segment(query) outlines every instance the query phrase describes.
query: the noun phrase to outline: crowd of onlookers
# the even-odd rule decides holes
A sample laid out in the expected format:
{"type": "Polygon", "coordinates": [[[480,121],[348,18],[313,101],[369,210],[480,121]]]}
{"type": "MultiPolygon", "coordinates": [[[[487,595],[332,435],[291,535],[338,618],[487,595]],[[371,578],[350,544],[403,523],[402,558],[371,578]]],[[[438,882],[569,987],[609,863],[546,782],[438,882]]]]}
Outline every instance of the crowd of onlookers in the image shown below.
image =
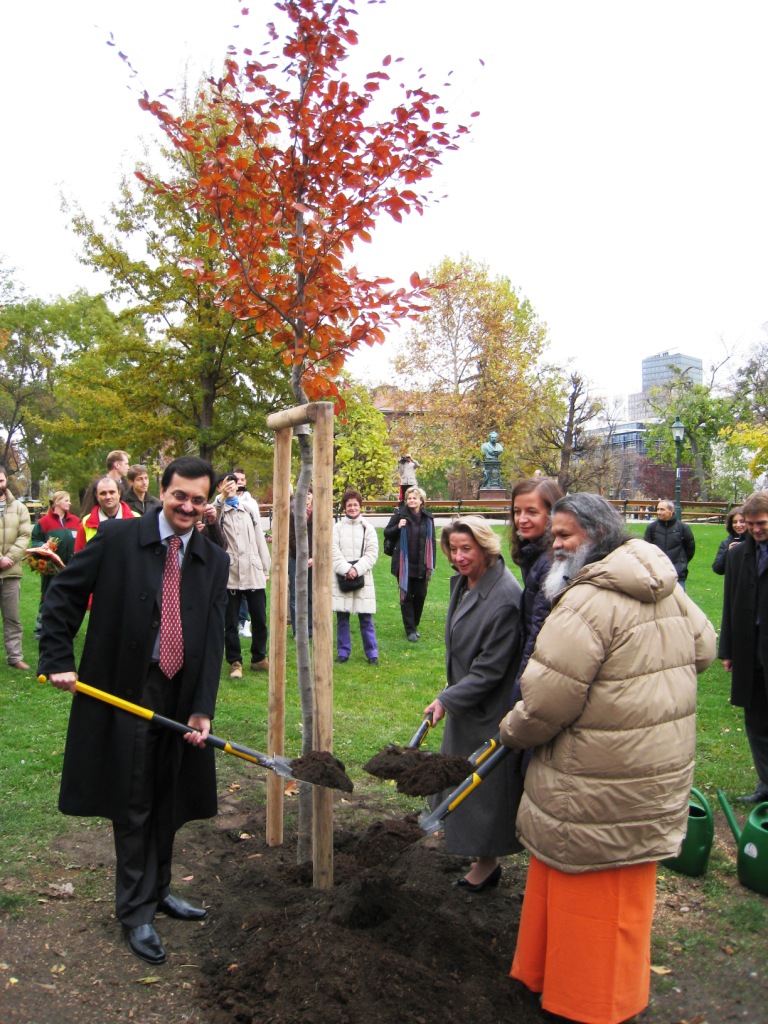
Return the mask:
{"type": "MultiPolygon", "coordinates": [[[[445,628],[445,685],[423,711],[434,724],[444,720],[441,752],[473,759],[489,740],[509,752],[497,768],[445,820],[446,849],[472,859],[470,870],[452,884],[470,894],[494,889],[502,878],[502,858],[527,847],[531,858],[512,975],[541,996],[544,1009],[569,1019],[618,1024],[644,1009],[649,995],[648,961],[657,861],[676,855],[685,836],[695,755],[697,677],[715,658],[715,630],[684,590],[690,560],[695,556],[694,534],[663,498],[642,539],[628,535],[623,517],[598,494],[564,494],[556,482],[540,474],[517,482],[512,490],[509,526],[510,553],[522,576],[522,588],[504,562],[499,535],[481,515],[458,516],[438,533],[410,455],[400,460],[400,501],[383,530],[383,552],[391,560],[407,642],[416,643],[438,544],[453,569],[445,628]]],[[[229,557],[222,644],[231,679],[243,678],[244,642],[250,641],[250,671],[268,671],[266,590],[271,564],[260,508],[240,468],[214,477],[216,494],[174,491],[172,503],[149,495],[149,472],[122,451],[112,451],[104,474],[89,487],[74,517],[68,492],[55,491],[48,510],[33,526],[24,504],[14,499],[0,470],[0,603],[8,663],[24,670],[18,606],[21,566],[30,542],[65,565],[109,525],[160,512],[183,517],[229,557]]],[[[712,570],[726,577],[719,654],[733,681],[731,701],[742,708],[759,783],[746,802],[768,800],[768,650],[760,624],[768,614],[768,492],[760,492],[730,512],[712,570]]],[[[336,615],[336,662],[345,664],[352,655],[351,616],[357,616],[366,661],[378,665],[374,568],[379,556],[378,532],[363,516],[363,495],[350,487],[342,494],[333,534],[333,610],[336,615]]],[[[311,637],[312,489],[303,509],[291,503],[289,546],[289,604],[291,629],[296,632],[297,515],[307,519],[311,637]]],[[[131,948],[141,956],[154,945],[131,933],[131,948]]],[[[41,608],[53,577],[42,573],[41,608]]]]}

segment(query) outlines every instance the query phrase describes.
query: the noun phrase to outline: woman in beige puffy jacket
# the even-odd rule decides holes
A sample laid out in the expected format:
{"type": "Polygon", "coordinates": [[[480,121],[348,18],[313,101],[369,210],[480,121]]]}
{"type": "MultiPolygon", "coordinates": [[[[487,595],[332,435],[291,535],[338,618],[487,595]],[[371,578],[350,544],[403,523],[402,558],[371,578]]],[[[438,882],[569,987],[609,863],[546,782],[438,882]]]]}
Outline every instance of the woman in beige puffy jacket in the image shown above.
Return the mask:
{"type": "Polygon", "coordinates": [[[521,680],[522,698],[501,723],[501,742],[516,750],[535,747],[517,820],[519,836],[532,855],[512,975],[540,994],[545,1010],[588,1024],[619,1024],[647,1005],[656,860],[677,855],[687,827],[689,790],[693,780],[697,676],[715,657],[715,634],[710,622],[679,586],[673,565],[655,546],[627,537],[622,519],[603,498],[587,494],[564,497],[553,506],[552,527],[554,561],[545,583],[554,602],[521,680]]]}

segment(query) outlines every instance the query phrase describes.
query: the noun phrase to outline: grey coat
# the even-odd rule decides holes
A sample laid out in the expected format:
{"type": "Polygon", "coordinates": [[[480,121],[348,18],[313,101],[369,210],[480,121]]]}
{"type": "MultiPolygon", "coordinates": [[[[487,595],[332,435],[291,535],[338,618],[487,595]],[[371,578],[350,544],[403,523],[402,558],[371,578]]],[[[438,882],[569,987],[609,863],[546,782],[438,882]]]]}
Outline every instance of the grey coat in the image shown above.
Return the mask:
{"type": "MultiPolygon", "coordinates": [[[[451,581],[451,592],[445,630],[447,687],[438,697],[446,712],[441,752],[469,756],[486,740],[497,735],[499,721],[511,708],[512,689],[519,659],[519,638],[521,589],[500,556],[471,590],[466,587],[466,579],[458,574],[451,581]]],[[[493,857],[517,852],[522,848],[516,837],[515,820],[523,785],[515,757],[508,757],[445,820],[446,849],[451,853],[472,856],[493,857]]]]}

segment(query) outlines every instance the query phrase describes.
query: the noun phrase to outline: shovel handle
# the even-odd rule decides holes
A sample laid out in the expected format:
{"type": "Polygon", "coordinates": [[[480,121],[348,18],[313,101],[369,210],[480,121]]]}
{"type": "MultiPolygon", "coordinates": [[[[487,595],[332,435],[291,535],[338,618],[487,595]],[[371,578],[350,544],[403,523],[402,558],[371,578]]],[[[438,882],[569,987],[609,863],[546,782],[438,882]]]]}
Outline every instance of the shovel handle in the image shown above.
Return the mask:
{"type": "Polygon", "coordinates": [[[431,713],[424,719],[415,733],[407,745],[407,748],[420,748],[429,730],[433,727],[433,719],[431,713]]]}
{"type": "MultiPolygon", "coordinates": [[[[77,681],[75,685],[78,692],[98,700],[182,734],[194,731],[193,727],[158,714],[149,709],[84,683],[77,681]]],[[[280,775],[293,778],[293,776],[285,766],[279,765],[267,755],[209,734],[205,742],[225,752],[274,771],[280,775]]],[[[37,681],[43,683],[47,681],[46,676],[39,676],[37,681]]]]}
{"type": "Polygon", "coordinates": [[[476,765],[477,770],[470,775],[455,789],[426,817],[418,822],[425,832],[433,832],[447,816],[452,812],[469,796],[496,767],[503,760],[512,752],[511,748],[499,745],[496,750],[484,760],[482,764],[476,765]]]}

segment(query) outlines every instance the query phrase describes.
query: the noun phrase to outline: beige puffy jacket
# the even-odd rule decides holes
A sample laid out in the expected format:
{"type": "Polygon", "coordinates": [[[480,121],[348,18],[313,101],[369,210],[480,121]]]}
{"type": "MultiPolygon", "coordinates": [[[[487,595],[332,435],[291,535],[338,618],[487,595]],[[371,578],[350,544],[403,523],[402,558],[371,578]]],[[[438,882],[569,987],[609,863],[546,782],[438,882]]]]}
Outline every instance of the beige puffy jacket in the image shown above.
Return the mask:
{"type": "Polygon", "coordinates": [[[522,677],[522,699],[501,723],[502,742],[517,749],[535,747],[517,820],[521,840],[542,862],[568,873],[581,873],[676,856],[687,827],[689,790],[693,780],[697,673],[706,669],[715,657],[715,632],[705,616],[678,585],[674,567],[658,548],[633,538],[599,561],[586,565],[557,600],[538,637],[534,651],[522,677]]]}
{"type": "Polygon", "coordinates": [[[20,577],[22,573],[22,557],[29,544],[32,531],[32,525],[29,513],[25,505],[13,497],[8,493],[7,503],[4,515],[0,519],[0,554],[13,558],[13,564],[0,572],[0,578],[20,577]]]}

